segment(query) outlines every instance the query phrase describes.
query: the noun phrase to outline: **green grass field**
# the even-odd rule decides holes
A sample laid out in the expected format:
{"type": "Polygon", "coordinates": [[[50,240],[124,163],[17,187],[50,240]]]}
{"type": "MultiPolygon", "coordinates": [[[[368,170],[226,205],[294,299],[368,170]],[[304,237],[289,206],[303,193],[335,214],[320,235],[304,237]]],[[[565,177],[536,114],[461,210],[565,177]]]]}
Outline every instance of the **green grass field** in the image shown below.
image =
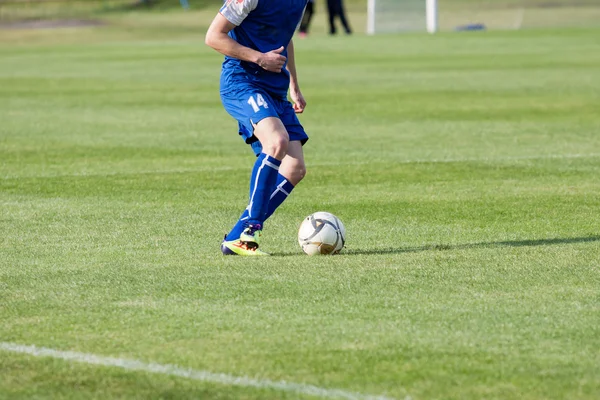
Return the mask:
{"type": "Polygon", "coordinates": [[[305,148],[308,176],[266,225],[263,248],[275,256],[253,259],[220,256],[219,243],[245,205],[252,154],[236,135],[236,124],[222,109],[217,89],[221,57],[202,43],[208,14],[116,15],[106,27],[37,31],[0,29],[0,399],[228,399],[365,398],[369,395],[400,399],[598,399],[600,387],[600,31],[592,29],[453,34],[328,37],[321,33],[296,43],[300,81],[309,106],[301,119],[311,137],[305,148]],[[321,209],[337,214],[348,230],[347,247],[340,256],[307,257],[296,243],[297,228],[305,216],[321,209]],[[52,348],[42,355],[25,346],[52,348]],[[149,373],[151,363],[163,366],[149,373]]]}

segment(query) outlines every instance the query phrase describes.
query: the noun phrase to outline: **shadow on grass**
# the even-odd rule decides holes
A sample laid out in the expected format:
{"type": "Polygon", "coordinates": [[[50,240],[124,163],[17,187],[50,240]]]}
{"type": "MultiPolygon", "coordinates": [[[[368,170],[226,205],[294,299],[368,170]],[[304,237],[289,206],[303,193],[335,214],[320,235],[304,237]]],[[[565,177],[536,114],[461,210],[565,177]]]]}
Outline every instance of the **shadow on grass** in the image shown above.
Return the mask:
{"type": "MultiPolygon", "coordinates": [[[[375,249],[345,249],[341,255],[374,255],[411,253],[429,251],[438,251],[483,248],[506,247],[523,247],[546,246],[558,244],[565,244],[582,243],[600,241],[600,235],[591,235],[586,237],[527,240],[488,242],[475,243],[451,245],[447,244],[436,244],[414,247],[383,248],[375,249]]],[[[298,255],[298,253],[271,253],[275,256],[289,256],[298,255]]]]}
{"type": "Polygon", "coordinates": [[[453,245],[441,244],[435,244],[416,247],[411,247],[389,248],[361,250],[362,249],[348,250],[345,254],[350,255],[383,254],[409,253],[436,250],[440,251],[479,248],[510,247],[523,247],[546,246],[558,244],[565,244],[582,243],[600,241],[600,236],[597,235],[593,236],[570,238],[557,238],[547,239],[527,240],[488,242],[474,243],[453,245]]]}

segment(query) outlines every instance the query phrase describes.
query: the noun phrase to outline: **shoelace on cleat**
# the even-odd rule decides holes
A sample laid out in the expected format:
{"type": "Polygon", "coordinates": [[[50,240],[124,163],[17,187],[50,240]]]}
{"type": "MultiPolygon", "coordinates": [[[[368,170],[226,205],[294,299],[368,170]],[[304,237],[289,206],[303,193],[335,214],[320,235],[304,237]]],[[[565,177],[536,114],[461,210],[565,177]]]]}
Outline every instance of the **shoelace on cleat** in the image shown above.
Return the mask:
{"type": "Polygon", "coordinates": [[[248,227],[246,229],[249,235],[254,235],[255,232],[262,229],[262,226],[260,225],[248,225],[248,227]]]}

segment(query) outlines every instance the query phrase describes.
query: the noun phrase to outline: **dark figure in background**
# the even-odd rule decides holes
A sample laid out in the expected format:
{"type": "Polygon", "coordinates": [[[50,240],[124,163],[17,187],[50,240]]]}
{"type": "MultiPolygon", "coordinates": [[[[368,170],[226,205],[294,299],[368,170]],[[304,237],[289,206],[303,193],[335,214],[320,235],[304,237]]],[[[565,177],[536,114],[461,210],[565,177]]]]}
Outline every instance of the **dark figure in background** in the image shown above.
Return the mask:
{"type": "Polygon", "coordinates": [[[330,34],[332,35],[336,34],[335,19],[338,16],[345,30],[346,34],[351,34],[352,32],[350,27],[346,18],[343,4],[343,0],[327,0],[327,5],[329,17],[330,34]]]}
{"type": "Polygon", "coordinates": [[[314,0],[308,0],[300,25],[299,30],[299,34],[301,38],[306,37],[308,33],[311,20],[314,14],[314,0]]]}

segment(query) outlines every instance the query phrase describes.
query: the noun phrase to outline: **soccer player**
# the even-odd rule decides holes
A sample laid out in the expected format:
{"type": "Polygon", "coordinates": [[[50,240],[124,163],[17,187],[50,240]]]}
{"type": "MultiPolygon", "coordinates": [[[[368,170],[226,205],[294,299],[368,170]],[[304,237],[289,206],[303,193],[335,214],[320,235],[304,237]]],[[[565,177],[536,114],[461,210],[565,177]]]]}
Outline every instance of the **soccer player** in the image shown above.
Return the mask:
{"type": "Polygon", "coordinates": [[[222,253],[226,255],[261,256],[268,254],[258,248],[264,222],[290,194],[293,189],[304,178],[306,171],[302,146],[309,139],[295,114],[304,112],[306,102],[299,88],[296,70],[292,37],[302,17],[307,0],[227,0],[213,20],[206,34],[205,43],[226,56],[221,70],[220,93],[222,102],[227,112],[238,121],[239,135],[250,145],[257,157],[251,174],[249,203],[233,229],[226,235],[221,245],[222,253]],[[288,90],[292,103],[287,100],[288,90]]]}

